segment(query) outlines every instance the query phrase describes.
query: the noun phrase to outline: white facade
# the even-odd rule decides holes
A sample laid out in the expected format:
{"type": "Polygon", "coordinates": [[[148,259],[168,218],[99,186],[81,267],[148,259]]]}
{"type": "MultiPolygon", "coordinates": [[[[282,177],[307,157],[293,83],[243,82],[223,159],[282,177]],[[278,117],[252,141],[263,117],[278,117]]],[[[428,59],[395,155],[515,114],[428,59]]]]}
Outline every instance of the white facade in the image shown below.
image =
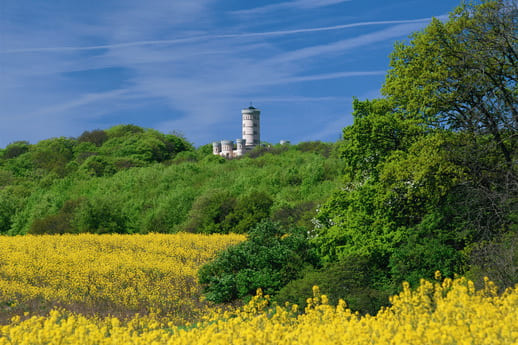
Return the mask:
{"type": "Polygon", "coordinates": [[[245,147],[246,145],[246,141],[243,139],[236,139],[236,145],[235,156],[243,156],[246,151],[245,147]]]}
{"type": "Polygon", "coordinates": [[[242,110],[242,137],[246,142],[246,146],[253,147],[260,144],[260,111],[252,106],[242,110]]]}
{"type": "Polygon", "coordinates": [[[236,139],[236,147],[234,150],[234,143],[229,140],[223,140],[219,142],[213,142],[213,154],[221,156],[229,159],[241,156],[255,147],[260,144],[260,110],[252,106],[241,110],[242,116],[242,139],[236,139]]]}

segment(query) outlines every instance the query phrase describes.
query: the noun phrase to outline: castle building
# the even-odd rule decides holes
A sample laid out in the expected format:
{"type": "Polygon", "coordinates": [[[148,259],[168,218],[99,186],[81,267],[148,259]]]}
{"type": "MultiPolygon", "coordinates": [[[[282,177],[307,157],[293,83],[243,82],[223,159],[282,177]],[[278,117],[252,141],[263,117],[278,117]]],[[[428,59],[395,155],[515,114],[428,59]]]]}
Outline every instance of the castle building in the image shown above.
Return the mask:
{"type": "Polygon", "coordinates": [[[260,110],[252,106],[242,109],[242,139],[236,139],[235,150],[233,141],[227,140],[223,140],[219,142],[213,142],[213,155],[219,155],[228,159],[242,156],[244,154],[260,144],[260,110]]]}

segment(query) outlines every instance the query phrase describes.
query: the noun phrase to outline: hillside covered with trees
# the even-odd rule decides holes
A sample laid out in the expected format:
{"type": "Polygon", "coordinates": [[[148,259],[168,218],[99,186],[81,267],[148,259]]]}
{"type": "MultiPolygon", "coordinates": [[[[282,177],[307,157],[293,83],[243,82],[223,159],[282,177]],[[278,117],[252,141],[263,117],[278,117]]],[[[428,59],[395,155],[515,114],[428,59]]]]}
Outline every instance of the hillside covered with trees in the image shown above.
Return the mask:
{"type": "Polygon", "coordinates": [[[342,164],[333,152],[334,144],[302,143],[298,145],[259,148],[244,159],[228,161],[220,157],[213,156],[209,145],[195,149],[183,137],[162,134],[153,130],[147,130],[131,125],[122,125],[105,130],[97,130],[83,133],[79,138],[54,138],[31,145],[25,142],[15,142],[2,150],[0,170],[1,181],[0,232],[5,234],[80,233],[145,233],[150,232],[173,233],[180,231],[207,233],[245,232],[260,220],[269,217],[284,224],[293,223],[310,224],[315,208],[338,186],[342,164]]]}

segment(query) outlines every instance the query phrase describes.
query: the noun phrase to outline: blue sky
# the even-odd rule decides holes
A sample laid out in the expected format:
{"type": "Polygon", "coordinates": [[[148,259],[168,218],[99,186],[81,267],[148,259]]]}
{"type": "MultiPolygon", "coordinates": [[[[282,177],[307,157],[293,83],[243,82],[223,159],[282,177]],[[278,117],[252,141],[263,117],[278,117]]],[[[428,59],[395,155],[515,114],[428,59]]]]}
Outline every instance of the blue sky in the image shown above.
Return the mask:
{"type": "Polygon", "coordinates": [[[114,0],[92,1],[66,0],[0,0],[0,148],[16,140],[27,140],[33,143],[45,138],[79,136],[83,131],[130,123],[168,133],[174,131],[182,133],[193,143],[200,145],[223,139],[234,139],[240,136],[240,110],[251,102],[261,110],[262,140],[274,143],[282,139],[298,142],[312,140],[337,141],[343,127],[352,123],[351,98],[378,98],[394,42],[406,39],[410,33],[422,29],[433,16],[443,18],[460,3],[453,0],[289,0],[285,1],[189,0],[114,0]]]}

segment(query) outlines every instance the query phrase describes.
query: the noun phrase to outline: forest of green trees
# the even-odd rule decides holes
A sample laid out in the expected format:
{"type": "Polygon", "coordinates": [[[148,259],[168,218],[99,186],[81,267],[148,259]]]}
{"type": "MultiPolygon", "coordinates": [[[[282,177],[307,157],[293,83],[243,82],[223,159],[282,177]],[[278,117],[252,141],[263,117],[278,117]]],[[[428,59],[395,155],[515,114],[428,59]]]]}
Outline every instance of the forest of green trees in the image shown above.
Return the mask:
{"type": "Polygon", "coordinates": [[[513,1],[495,0],[459,6],[445,22],[435,19],[422,31],[414,33],[407,41],[395,45],[380,99],[354,101],[353,124],[343,129],[343,138],[335,143],[308,142],[292,145],[259,147],[240,159],[228,160],[212,155],[208,145],[195,149],[184,137],[124,124],[105,130],[86,131],[79,138],[54,138],[34,144],[15,142],[0,151],[0,233],[10,235],[54,233],[138,233],[155,232],[248,233],[248,240],[227,250],[199,272],[209,300],[225,302],[252,295],[259,286],[279,300],[304,303],[303,296],[309,296],[315,284],[334,301],[344,297],[352,309],[374,313],[406,281],[415,286],[421,278],[432,278],[438,269],[444,276],[464,275],[478,283],[488,275],[500,288],[518,284],[517,260],[518,202],[518,9],[513,1]]]}
{"type": "Polygon", "coordinates": [[[0,232],[6,234],[78,233],[82,232],[103,233],[144,233],[151,232],[172,233],[180,231],[211,233],[245,232],[258,221],[269,217],[283,224],[302,224],[309,226],[316,207],[339,185],[342,163],[336,156],[334,145],[315,142],[289,146],[259,147],[245,158],[229,161],[213,155],[209,145],[195,149],[182,137],[164,134],[130,125],[121,125],[105,130],[97,130],[83,133],[79,138],[57,138],[41,141],[33,146],[23,141],[10,144],[3,150],[0,168],[0,232]]]}

